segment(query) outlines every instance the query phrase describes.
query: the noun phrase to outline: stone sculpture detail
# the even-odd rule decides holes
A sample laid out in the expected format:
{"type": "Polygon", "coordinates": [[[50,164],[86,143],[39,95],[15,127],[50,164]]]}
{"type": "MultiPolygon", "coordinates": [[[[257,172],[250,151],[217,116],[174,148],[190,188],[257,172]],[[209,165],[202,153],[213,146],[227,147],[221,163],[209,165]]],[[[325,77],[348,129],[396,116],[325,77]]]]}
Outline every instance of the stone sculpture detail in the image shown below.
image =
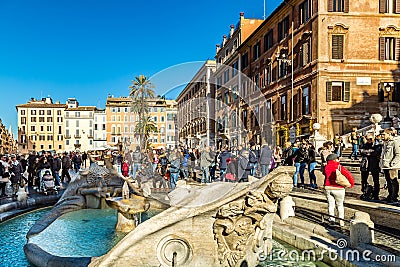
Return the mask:
{"type": "Polygon", "coordinates": [[[216,219],[213,226],[214,232],[214,238],[216,239],[218,248],[218,258],[222,266],[237,266],[239,261],[243,260],[250,246],[254,252],[268,253],[271,247],[270,240],[272,237],[268,227],[272,225],[272,220],[274,215],[277,210],[277,200],[286,195],[291,191],[291,184],[287,185],[285,181],[278,182],[275,180],[266,188],[265,192],[255,191],[249,191],[243,199],[232,202],[221,207],[216,214],[216,219]]]}

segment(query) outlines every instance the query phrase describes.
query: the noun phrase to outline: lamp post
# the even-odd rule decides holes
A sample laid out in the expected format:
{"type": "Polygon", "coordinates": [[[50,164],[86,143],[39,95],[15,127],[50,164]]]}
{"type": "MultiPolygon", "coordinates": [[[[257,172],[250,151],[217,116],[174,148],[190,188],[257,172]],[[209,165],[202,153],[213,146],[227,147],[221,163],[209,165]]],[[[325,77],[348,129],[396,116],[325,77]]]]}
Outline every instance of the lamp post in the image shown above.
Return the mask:
{"type": "Polygon", "coordinates": [[[387,113],[385,119],[385,121],[389,122],[391,121],[390,114],[390,93],[392,89],[393,85],[393,83],[385,83],[384,86],[384,88],[388,95],[387,100],[387,113]]]}

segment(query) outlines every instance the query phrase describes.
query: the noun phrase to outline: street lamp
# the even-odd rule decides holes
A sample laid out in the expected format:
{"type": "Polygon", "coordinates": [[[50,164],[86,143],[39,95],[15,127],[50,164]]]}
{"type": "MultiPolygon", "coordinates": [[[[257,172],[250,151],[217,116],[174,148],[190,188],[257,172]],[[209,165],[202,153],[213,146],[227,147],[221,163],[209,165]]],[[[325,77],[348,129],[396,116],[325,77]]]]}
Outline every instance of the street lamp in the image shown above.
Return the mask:
{"type": "Polygon", "coordinates": [[[387,112],[386,116],[385,121],[391,121],[390,114],[390,93],[393,87],[393,83],[385,83],[384,86],[385,91],[388,93],[387,102],[387,112]]]}

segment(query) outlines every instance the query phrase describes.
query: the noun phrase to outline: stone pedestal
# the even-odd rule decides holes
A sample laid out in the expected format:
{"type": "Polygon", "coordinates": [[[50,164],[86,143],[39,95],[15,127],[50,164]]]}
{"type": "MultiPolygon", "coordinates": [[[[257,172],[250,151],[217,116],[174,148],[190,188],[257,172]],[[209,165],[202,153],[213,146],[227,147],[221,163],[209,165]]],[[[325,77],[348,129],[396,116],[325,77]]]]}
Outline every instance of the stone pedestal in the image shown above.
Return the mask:
{"type": "Polygon", "coordinates": [[[294,208],[295,204],[291,196],[285,196],[280,202],[280,217],[282,221],[290,217],[295,216],[294,208]]]}
{"type": "Polygon", "coordinates": [[[379,124],[382,120],[382,115],[380,114],[372,114],[370,118],[370,121],[374,124],[373,129],[370,130],[372,131],[368,131],[368,133],[372,133],[375,136],[379,135],[382,128],[379,124]]]}
{"type": "MultiPolygon", "coordinates": [[[[119,212],[118,213],[118,219],[116,227],[116,230],[122,232],[129,232],[135,229],[137,224],[136,221],[137,221],[135,217],[131,219],[126,218],[126,217],[119,212]]],[[[140,214],[136,215],[132,215],[135,216],[140,216],[140,214]]]]}
{"type": "Polygon", "coordinates": [[[368,229],[370,228],[374,228],[374,224],[371,220],[369,214],[364,212],[356,212],[352,221],[351,219],[350,226],[350,246],[351,248],[355,248],[360,244],[364,244],[373,243],[374,239],[374,234],[373,230],[368,229]]]}
{"type": "Polygon", "coordinates": [[[310,140],[314,147],[317,152],[319,148],[323,146],[323,144],[327,141],[326,137],[319,134],[319,130],[321,126],[319,123],[314,123],[313,126],[314,133],[311,137],[310,135],[310,140]]]}

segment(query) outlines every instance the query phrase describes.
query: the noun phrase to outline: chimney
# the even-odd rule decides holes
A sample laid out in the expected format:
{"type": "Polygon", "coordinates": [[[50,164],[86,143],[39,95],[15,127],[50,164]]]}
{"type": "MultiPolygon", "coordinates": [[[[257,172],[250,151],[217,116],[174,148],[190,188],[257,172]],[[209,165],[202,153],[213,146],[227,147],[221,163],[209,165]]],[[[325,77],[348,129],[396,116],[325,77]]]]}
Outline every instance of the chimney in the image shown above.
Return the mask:
{"type": "Polygon", "coordinates": [[[235,26],[232,24],[230,26],[230,37],[234,36],[233,35],[235,26]]]}
{"type": "Polygon", "coordinates": [[[226,43],[227,39],[227,36],[225,35],[223,35],[222,47],[224,47],[226,43]]]}
{"type": "Polygon", "coordinates": [[[216,54],[218,54],[218,52],[219,52],[221,48],[220,49],[220,44],[216,44],[216,54]]]}

